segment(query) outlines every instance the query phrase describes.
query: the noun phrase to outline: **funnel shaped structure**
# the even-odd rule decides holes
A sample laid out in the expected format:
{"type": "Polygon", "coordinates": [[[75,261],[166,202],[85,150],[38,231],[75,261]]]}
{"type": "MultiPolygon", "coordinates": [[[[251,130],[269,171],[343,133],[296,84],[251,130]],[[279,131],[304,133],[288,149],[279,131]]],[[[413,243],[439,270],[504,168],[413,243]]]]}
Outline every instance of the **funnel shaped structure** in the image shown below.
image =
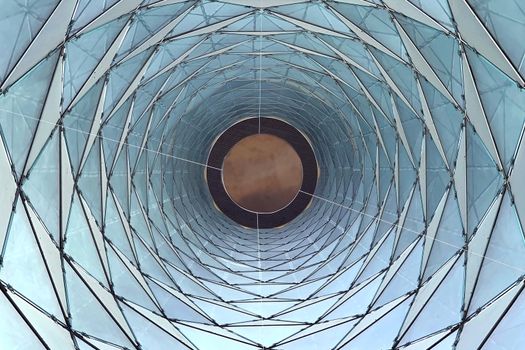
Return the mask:
{"type": "Polygon", "coordinates": [[[130,349],[271,350],[390,349],[520,349],[525,342],[525,237],[525,149],[523,138],[525,115],[525,9],[521,0],[221,0],[3,0],[0,7],[0,349],[130,349]],[[314,193],[298,193],[310,201],[303,212],[282,227],[249,229],[218,211],[207,185],[208,155],[219,135],[242,119],[262,117],[282,120],[297,129],[310,143],[316,159],[318,175],[314,193]]]}

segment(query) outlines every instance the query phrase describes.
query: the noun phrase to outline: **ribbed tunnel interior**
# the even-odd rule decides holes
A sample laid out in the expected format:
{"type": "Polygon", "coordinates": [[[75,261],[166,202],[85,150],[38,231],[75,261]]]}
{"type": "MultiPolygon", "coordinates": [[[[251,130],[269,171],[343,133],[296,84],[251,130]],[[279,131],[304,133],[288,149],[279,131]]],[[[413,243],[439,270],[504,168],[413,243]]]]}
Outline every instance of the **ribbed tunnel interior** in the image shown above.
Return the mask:
{"type": "Polygon", "coordinates": [[[191,0],[7,0],[0,11],[0,184],[0,349],[319,349],[518,349],[525,340],[525,291],[525,243],[521,221],[525,219],[525,151],[522,140],[525,117],[524,58],[525,9],[519,0],[309,0],[191,0]],[[206,184],[206,166],[211,147],[222,132],[245,118],[275,117],[295,127],[309,140],[317,160],[319,177],[309,206],[289,224],[271,229],[252,229],[237,224],[217,209],[206,184]]]}

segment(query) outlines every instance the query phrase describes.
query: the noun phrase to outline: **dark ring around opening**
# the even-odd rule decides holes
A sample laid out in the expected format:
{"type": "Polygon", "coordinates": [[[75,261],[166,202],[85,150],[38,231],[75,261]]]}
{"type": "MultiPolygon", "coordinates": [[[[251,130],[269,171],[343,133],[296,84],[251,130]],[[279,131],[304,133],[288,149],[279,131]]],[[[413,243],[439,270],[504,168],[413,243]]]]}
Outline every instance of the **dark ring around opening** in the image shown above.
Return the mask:
{"type": "Polygon", "coordinates": [[[208,157],[206,175],[208,187],[215,204],[224,214],[244,227],[266,229],[281,226],[289,222],[302,213],[309,204],[312,197],[307,193],[314,193],[316,187],[318,175],[318,168],[316,158],[312,148],[305,136],[294,127],[287,123],[278,119],[262,117],[264,118],[252,118],[243,120],[233,125],[220,135],[212,147],[208,157]],[[295,150],[302,162],[303,174],[302,186],[296,197],[285,207],[273,213],[256,213],[245,209],[236,204],[227,193],[222,180],[222,173],[217,169],[222,169],[224,159],[232,147],[243,138],[259,133],[259,122],[261,134],[270,134],[281,138],[289,143],[295,150]]]}

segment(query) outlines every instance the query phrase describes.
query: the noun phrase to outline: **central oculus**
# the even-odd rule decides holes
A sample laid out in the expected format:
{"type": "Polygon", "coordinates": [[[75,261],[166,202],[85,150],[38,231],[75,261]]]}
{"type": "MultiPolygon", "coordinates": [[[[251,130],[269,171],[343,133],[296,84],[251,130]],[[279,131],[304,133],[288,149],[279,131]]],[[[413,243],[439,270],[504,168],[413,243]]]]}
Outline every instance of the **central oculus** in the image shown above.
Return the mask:
{"type": "Polygon", "coordinates": [[[270,134],[255,134],[242,139],[233,146],[224,159],[222,169],[222,179],[226,191],[233,201],[244,209],[259,213],[270,213],[278,211],[290,204],[297,195],[301,188],[303,177],[303,169],[300,157],[291,145],[281,138],[270,134]]]}
{"type": "Polygon", "coordinates": [[[287,122],[274,118],[261,117],[244,119],[232,125],[221,133],[211,146],[208,157],[205,178],[216,208],[237,223],[248,228],[265,229],[279,227],[288,223],[298,216],[308,207],[317,184],[318,168],[314,152],[309,141],[304,134],[287,122]]]}

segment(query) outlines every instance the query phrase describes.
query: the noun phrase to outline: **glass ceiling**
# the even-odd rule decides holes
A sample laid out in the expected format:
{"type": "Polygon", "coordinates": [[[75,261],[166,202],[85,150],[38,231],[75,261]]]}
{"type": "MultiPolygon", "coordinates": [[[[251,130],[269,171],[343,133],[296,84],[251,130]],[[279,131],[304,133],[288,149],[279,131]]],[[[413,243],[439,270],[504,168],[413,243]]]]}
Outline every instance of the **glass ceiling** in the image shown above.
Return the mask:
{"type": "Polygon", "coordinates": [[[522,223],[525,219],[525,148],[522,141],[525,113],[525,7],[521,0],[223,0],[6,0],[0,13],[0,250],[0,349],[272,349],[276,350],[379,349],[519,349],[525,341],[525,243],[522,223]],[[286,227],[255,231],[235,224],[214,207],[205,183],[204,167],[211,144],[221,132],[239,120],[256,116],[280,117],[303,132],[312,141],[321,173],[310,207],[286,227]]]}

